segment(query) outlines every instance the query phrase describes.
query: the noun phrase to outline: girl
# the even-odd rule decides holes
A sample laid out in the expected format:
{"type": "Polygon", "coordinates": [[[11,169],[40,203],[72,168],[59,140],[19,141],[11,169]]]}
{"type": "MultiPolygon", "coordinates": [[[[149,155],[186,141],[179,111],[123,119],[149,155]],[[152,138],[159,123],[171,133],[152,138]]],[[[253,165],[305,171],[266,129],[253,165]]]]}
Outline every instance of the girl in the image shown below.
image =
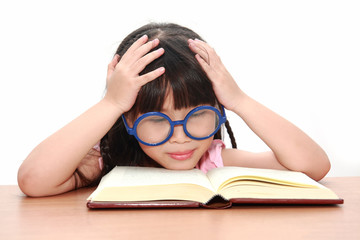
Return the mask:
{"type": "Polygon", "coordinates": [[[242,91],[228,72],[214,50],[195,33],[191,30],[175,24],[148,24],[135,31],[123,40],[108,68],[107,79],[107,91],[103,99],[77,118],[39,144],[29,155],[20,167],[18,174],[18,183],[23,192],[29,196],[45,196],[63,193],[77,188],[96,184],[101,177],[117,165],[160,167],[171,169],[187,169],[198,168],[206,172],[212,168],[224,166],[235,166],[294,170],[303,172],[315,180],[323,178],[330,169],[330,164],[326,154],[317,144],[298,128],[251,98],[242,91]],[[261,153],[252,153],[236,149],[236,145],[224,108],[237,114],[269,147],[272,151],[261,153]],[[224,122],[232,142],[232,149],[225,149],[220,126],[224,122]]]}

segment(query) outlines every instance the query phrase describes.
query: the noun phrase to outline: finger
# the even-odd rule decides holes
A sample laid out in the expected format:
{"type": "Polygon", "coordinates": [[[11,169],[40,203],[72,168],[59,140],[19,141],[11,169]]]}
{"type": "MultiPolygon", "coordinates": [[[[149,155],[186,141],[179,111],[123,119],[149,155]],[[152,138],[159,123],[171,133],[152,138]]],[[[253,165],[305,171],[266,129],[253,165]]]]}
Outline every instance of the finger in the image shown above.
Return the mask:
{"type": "Polygon", "coordinates": [[[139,78],[141,86],[142,85],[144,85],[149,82],[153,80],[154,80],[160,76],[165,72],[165,68],[163,67],[159,67],[161,68],[155,69],[155,70],[140,76],[139,78]]]}
{"type": "Polygon", "coordinates": [[[197,42],[191,39],[189,39],[189,46],[191,50],[195,53],[200,55],[209,65],[210,63],[210,59],[209,54],[206,48],[197,42]]]}
{"type": "Polygon", "coordinates": [[[159,49],[153,51],[147,54],[138,60],[134,66],[134,72],[135,70],[138,74],[139,73],[150,63],[164,54],[165,50],[163,48],[159,48],[159,49]]]}
{"type": "Polygon", "coordinates": [[[215,50],[215,49],[205,42],[198,39],[195,39],[194,42],[200,48],[205,49],[204,52],[205,50],[207,54],[207,58],[202,55],[199,53],[201,57],[203,57],[206,62],[210,65],[214,65],[213,66],[221,64],[221,60],[219,56],[217,54],[215,50]]]}
{"type": "Polygon", "coordinates": [[[203,46],[205,48],[209,50],[211,49],[210,45],[207,43],[203,41],[196,38],[194,40],[195,44],[196,43],[203,46]]]}
{"type": "Polygon", "coordinates": [[[197,47],[195,42],[191,39],[188,40],[189,46],[189,47],[191,50],[192,51],[197,54],[198,52],[199,54],[200,49],[197,47]]]}
{"type": "Polygon", "coordinates": [[[108,71],[113,71],[118,63],[120,59],[120,55],[116,54],[115,55],[112,60],[108,65],[108,71]]]}
{"type": "Polygon", "coordinates": [[[146,35],[144,35],[141,37],[132,44],[129,48],[124,55],[125,57],[125,54],[129,52],[130,53],[132,54],[133,52],[148,41],[148,36],[146,35]]]}
{"type": "Polygon", "coordinates": [[[158,39],[154,39],[154,40],[144,43],[141,45],[137,45],[138,48],[136,49],[132,49],[132,51],[127,51],[124,56],[122,61],[126,64],[126,65],[131,66],[134,64],[142,57],[159,44],[159,40],[158,39]]]}
{"type": "Polygon", "coordinates": [[[208,63],[198,54],[196,54],[195,57],[205,72],[208,73],[211,69],[208,63]]]}
{"type": "Polygon", "coordinates": [[[155,39],[151,41],[150,41],[145,44],[144,44],[134,51],[133,56],[136,61],[148,53],[159,44],[159,39],[155,39]]]}

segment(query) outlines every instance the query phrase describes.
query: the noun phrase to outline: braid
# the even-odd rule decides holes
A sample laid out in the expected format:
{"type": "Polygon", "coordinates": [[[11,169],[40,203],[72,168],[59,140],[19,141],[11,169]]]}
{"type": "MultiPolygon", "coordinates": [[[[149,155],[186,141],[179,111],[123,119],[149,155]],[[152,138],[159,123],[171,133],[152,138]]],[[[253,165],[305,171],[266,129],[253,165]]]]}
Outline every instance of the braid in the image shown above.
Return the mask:
{"type": "Polygon", "coordinates": [[[86,186],[90,187],[95,186],[100,182],[100,177],[94,180],[92,180],[85,176],[85,174],[77,168],[73,174],[75,182],[75,190],[80,188],[86,186]]]}
{"type": "Polygon", "coordinates": [[[111,165],[110,167],[112,160],[112,156],[111,158],[109,143],[108,134],[107,134],[101,139],[100,144],[100,149],[101,156],[103,159],[103,165],[102,174],[100,175],[104,175],[111,170],[111,165]]]}
{"type": "Polygon", "coordinates": [[[236,149],[237,147],[237,145],[233,132],[228,120],[226,120],[225,125],[225,126],[227,130],[227,132],[230,138],[232,146],[232,148],[236,149]]]}
{"type": "Polygon", "coordinates": [[[116,166],[133,166],[160,167],[160,165],[153,160],[144,153],[135,137],[128,134],[125,127],[121,117],[120,117],[114,125],[108,132],[100,141],[100,152],[103,159],[103,164],[102,175],[104,175],[116,166]]]}

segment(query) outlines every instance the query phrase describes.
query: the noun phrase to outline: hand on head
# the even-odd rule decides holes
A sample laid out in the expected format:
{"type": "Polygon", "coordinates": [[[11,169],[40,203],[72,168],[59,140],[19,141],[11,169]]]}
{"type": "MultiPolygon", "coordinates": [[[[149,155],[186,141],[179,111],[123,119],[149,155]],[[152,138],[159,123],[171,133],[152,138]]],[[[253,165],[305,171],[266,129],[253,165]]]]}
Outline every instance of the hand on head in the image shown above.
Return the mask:
{"type": "Polygon", "coordinates": [[[159,57],[164,53],[163,47],[153,51],[150,51],[159,44],[159,40],[155,39],[148,42],[148,38],[145,34],[144,36],[135,41],[122,57],[116,54],[108,66],[107,79],[107,92],[105,98],[118,106],[123,112],[127,112],[133,105],[136,99],[138,92],[143,85],[153,80],[162,75],[166,70],[162,67],[161,67],[143,75],[139,75],[142,70],[151,62],[159,57]]]}
{"type": "MultiPolygon", "coordinates": [[[[164,49],[160,48],[152,51],[155,47],[159,45],[159,39],[148,41],[148,37],[145,35],[132,44],[123,56],[115,55],[113,59],[108,66],[107,81],[107,93],[105,98],[112,102],[124,112],[129,111],[135,102],[138,93],[141,87],[147,83],[159,77],[165,72],[165,68],[161,67],[142,75],[139,74],[150,63],[164,54],[164,49]]],[[[225,67],[214,49],[204,42],[197,39],[188,39],[189,48],[196,54],[195,57],[211,81],[213,86],[214,91],[218,99],[225,108],[232,110],[236,107],[237,103],[240,99],[242,92],[235,81],[225,67]]]]}
{"type": "Polygon", "coordinates": [[[219,101],[223,104],[226,109],[232,110],[236,107],[238,100],[241,96],[242,92],[235,81],[230,74],[213,48],[206,43],[200,40],[196,39],[189,39],[188,42],[190,49],[196,54],[195,56],[201,66],[211,81],[212,82],[214,91],[219,101]]]}

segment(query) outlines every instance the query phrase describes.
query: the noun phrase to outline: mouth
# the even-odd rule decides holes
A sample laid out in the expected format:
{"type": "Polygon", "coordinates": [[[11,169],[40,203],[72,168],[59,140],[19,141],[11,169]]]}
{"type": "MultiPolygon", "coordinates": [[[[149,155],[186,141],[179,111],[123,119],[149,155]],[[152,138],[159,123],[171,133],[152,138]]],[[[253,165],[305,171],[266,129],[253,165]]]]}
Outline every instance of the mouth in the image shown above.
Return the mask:
{"type": "Polygon", "coordinates": [[[191,158],[195,150],[187,150],[189,151],[178,152],[168,153],[171,158],[179,161],[183,161],[188,159],[191,158]]]}

